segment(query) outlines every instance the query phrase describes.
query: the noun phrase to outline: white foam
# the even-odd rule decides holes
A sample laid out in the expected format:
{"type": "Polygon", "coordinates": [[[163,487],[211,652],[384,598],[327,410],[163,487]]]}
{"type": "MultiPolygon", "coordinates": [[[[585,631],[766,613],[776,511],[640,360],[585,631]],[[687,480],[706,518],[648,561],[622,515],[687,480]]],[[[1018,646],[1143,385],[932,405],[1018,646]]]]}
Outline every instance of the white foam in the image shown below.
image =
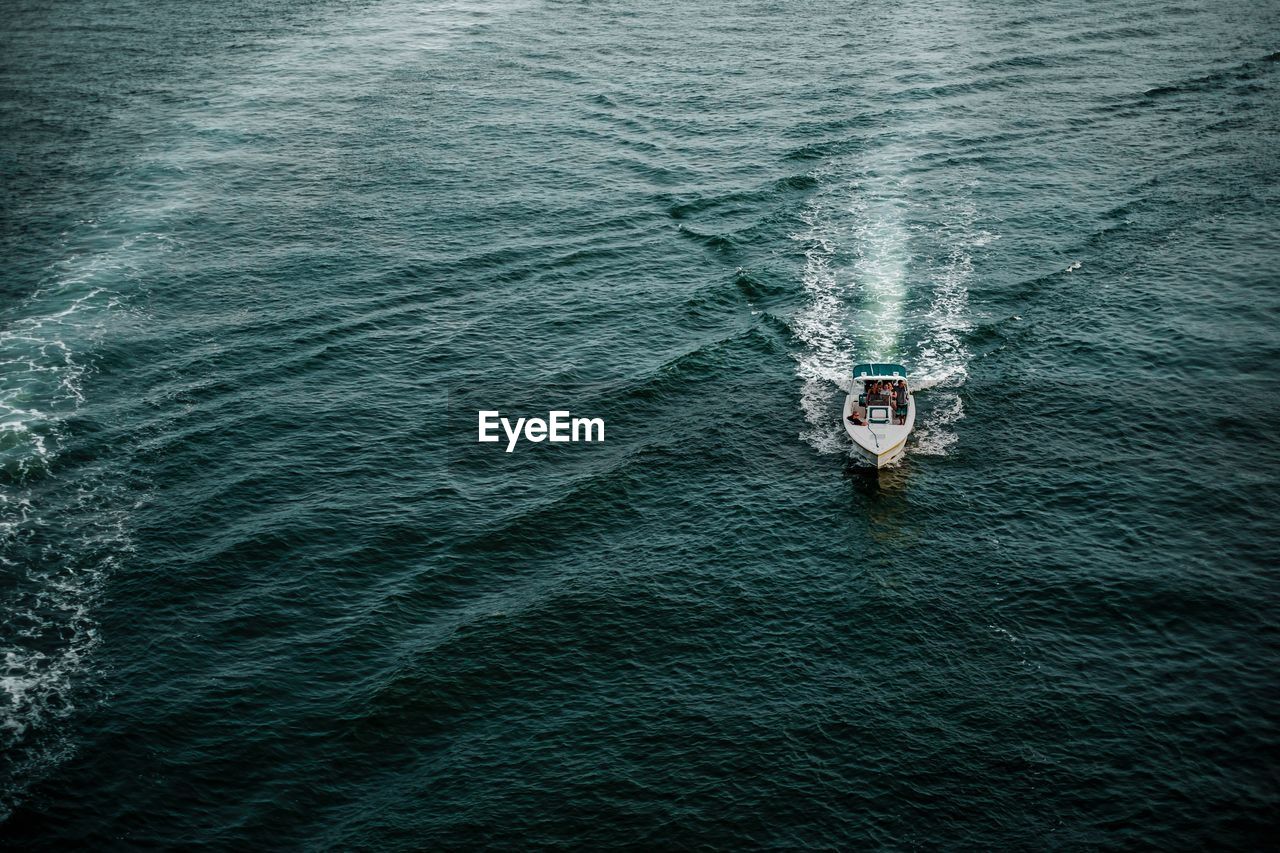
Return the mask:
{"type": "Polygon", "coordinates": [[[45,280],[24,300],[0,314],[0,469],[19,481],[47,466],[57,456],[63,441],[62,421],[85,401],[83,386],[89,367],[82,354],[96,345],[128,298],[118,287],[136,274],[140,256],[165,246],[165,238],[150,231],[126,238],[113,248],[85,254],[72,254],[52,265],[45,280]]]}
{"type": "Polygon", "coordinates": [[[87,220],[65,236],[70,250],[28,298],[0,313],[0,473],[18,486],[0,495],[0,563],[13,568],[20,584],[5,616],[22,629],[8,633],[0,653],[0,745],[22,741],[32,755],[51,748],[27,737],[47,721],[71,713],[75,685],[99,640],[93,614],[112,556],[75,559],[76,552],[118,554],[128,545],[124,522],[109,525],[88,495],[103,484],[85,484],[84,520],[94,541],[58,543],[71,557],[35,566],[20,544],[24,529],[43,525],[42,509],[27,484],[49,471],[66,444],[66,419],[85,405],[94,347],[130,303],[137,279],[154,269],[151,251],[170,248],[162,226],[203,197],[205,190],[195,163],[275,155],[243,141],[257,131],[274,130],[283,113],[275,102],[306,97],[333,113],[350,89],[352,75],[376,77],[412,63],[420,52],[447,49],[527,4],[521,0],[449,0],[429,6],[402,0],[365,15],[333,17],[330,25],[271,43],[246,72],[225,77],[205,98],[192,98],[185,113],[175,107],[171,137],[147,153],[143,167],[158,166],[174,176],[170,182],[137,190],[124,186],[109,229],[87,220]],[[117,231],[133,232],[132,238],[113,238],[117,231]]]}
{"type": "Polygon", "coordinates": [[[797,372],[802,381],[801,404],[808,426],[801,437],[821,452],[841,453],[849,451],[849,442],[839,422],[840,390],[846,387],[853,353],[870,361],[894,357],[901,329],[908,236],[902,222],[896,182],[873,176],[833,181],[830,175],[818,175],[827,185],[819,190],[801,216],[807,228],[791,237],[804,245],[805,261],[802,278],[810,303],[793,318],[793,330],[805,347],[796,354],[797,372]]]}
{"type": "Polygon", "coordinates": [[[969,285],[974,273],[973,253],[998,238],[998,234],[974,227],[977,216],[976,206],[971,199],[961,198],[944,209],[939,236],[948,247],[945,261],[930,272],[931,302],[925,319],[927,330],[921,341],[913,371],[913,385],[916,390],[932,390],[925,400],[918,400],[918,424],[914,452],[926,455],[946,455],[959,439],[954,427],[964,418],[963,402],[957,391],[965,383],[972,354],[963,339],[972,328],[969,318],[969,285]]]}
{"type": "Polygon", "coordinates": [[[960,395],[951,391],[930,395],[928,414],[924,416],[918,416],[917,427],[914,431],[914,444],[910,451],[921,455],[936,456],[945,456],[958,441],[958,435],[953,427],[964,418],[964,407],[960,395]]]}
{"type": "Polygon", "coordinates": [[[5,521],[0,528],[0,557],[17,580],[15,595],[7,601],[5,642],[0,649],[0,747],[9,753],[13,775],[0,789],[0,821],[30,782],[73,753],[73,743],[54,724],[71,716],[82,706],[84,679],[102,639],[95,610],[117,559],[130,552],[127,509],[102,509],[102,495],[109,482],[80,481],[70,504],[59,504],[58,524],[78,531],[66,541],[57,541],[57,553],[50,555],[44,547],[38,555],[24,549],[22,542],[44,534],[51,521],[31,496],[6,496],[0,505],[5,521]]]}
{"type": "Polygon", "coordinates": [[[1015,636],[1012,632],[1002,627],[994,625],[987,625],[991,630],[1009,642],[1014,643],[1019,642],[1019,638],[1015,636]]]}
{"type": "MultiPolygon", "coordinates": [[[[67,441],[66,420],[87,402],[86,380],[92,373],[92,349],[133,299],[134,280],[154,269],[150,252],[169,248],[163,225],[205,195],[197,164],[276,154],[244,142],[255,132],[277,130],[279,100],[314,99],[319,108],[357,120],[359,115],[341,107],[354,74],[376,78],[413,63],[421,52],[447,49],[528,4],[522,0],[448,0],[428,6],[401,0],[365,15],[333,17],[330,25],[271,43],[244,73],[228,76],[184,112],[175,107],[171,137],[148,152],[143,166],[158,166],[174,176],[174,180],[135,191],[126,185],[120,192],[121,206],[110,217],[112,228],[87,220],[65,236],[71,251],[26,300],[0,313],[0,473],[18,486],[0,497],[0,563],[14,568],[21,585],[5,616],[27,627],[8,634],[0,650],[0,743],[10,745],[21,738],[29,750],[49,749],[32,743],[27,735],[49,720],[70,713],[75,684],[99,640],[92,612],[112,557],[84,558],[74,566],[32,566],[18,543],[24,529],[45,524],[28,483],[50,470],[67,441]],[[118,229],[135,235],[122,240],[111,237],[118,229]]],[[[118,554],[128,544],[123,522],[92,535],[114,537],[105,552],[118,554]]],[[[86,555],[101,552],[103,541],[59,544],[71,554],[82,544],[86,555]]],[[[103,519],[86,495],[85,520],[96,530],[103,519]]]]}
{"type": "MultiPolygon", "coordinates": [[[[0,749],[22,744],[21,768],[25,777],[66,755],[65,740],[32,735],[75,710],[77,688],[100,640],[94,611],[113,560],[128,549],[126,518],[99,509],[105,482],[80,482],[82,507],[57,506],[58,513],[72,512],[75,519],[59,518],[59,525],[81,524],[81,539],[57,543],[64,557],[43,561],[22,550],[25,534],[50,523],[29,484],[50,470],[67,442],[66,420],[86,404],[94,346],[130,306],[138,280],[155,268],[151,252],[171,248],[163,225],[202,198],[206,190],[195,164],[275,154],[243,142],[255,131],[274,130],[283,113],[276,101],[308,97],[323,109],[340,112],[354,74],[375,77],[412,63],[420,52],[446,49],[474,35],[478,29],[526,5],[522,0],[449,0],[428,6],[404,0],[365,16],[336,16],[329,26],[273,43],[245,73],[226,77],[184,113],[175,108],[171,138],[147,152],[144,167],[157,165],[175,178],[139,191],[123,186],[110,229],[88,220],[64,236],[71,250],[28,298],[0,313],[0,474],[17,485],[0,493],[0,564],[13,571],[19,586],[5,602],[11,630],[0,645],[0,749]],[[132,232],[132,237],[116,239],[118,231],[132,232]]],[[[0,819],[25,782],[0,790],[0,819]]]]}
{"type": "Polygon", "coordinates": [[[793,327],[803,346],[796,355],[798,375],[802,381],[801,406],[808,425],[801,437],[819,452],[848,452],[850,446],[839,419],[848,370],[855,361],[899,361],[905,352],[914,354],[910,366],[914,390],[943,389],[929,405],[918,405],[916,452],[943,456],[958,439],[952,428],[965,414],[956,390],[964,384],[971,355],[963,339],[969,330],[968,287],[974,272],[973,251],[997,238],[996,234],[975,228],[976,206],[969,198],[960,199],[927,216],[912,217],[911,185],[891,177],[893,168],[883,168],[854,179],[833,178],[829,171],[817,174],[821,187],[801,215],[807,229],[791,236],[804,245],[805,260],[802,277],[809,302],[793,319],[793,327]],[[919,271],[911,270],[912,240],[943,248],[944,261],[919,271]],[[904,316],[909,279],[928,284],[930,297],[927,310],[917,316],[904,316]],[[929,231],[912,232],[903,224],[915,218],[940,221],[929,231]]]}
{"type": "Polygon", "coordinates": [[[6,483],[0,494],[0,561],[15,583],[3,601],[6,628],[0,646],[0,748],[10,753],[14,778],[0,789],[0,820],[30,780],[67,755],[69,744],[50,724],[73,713],[86,668],[100,640],[94,609],[113,559],[128,547],[124,517],[105,508],[104,494],[113,486],[96,478],[89,465],[61,475],[54,489],[45,480],[69,438],[66,421],[86,404],[93,350],[127,308],[139,269],[164,242],[153,233],[139,233],[102,249],[102,239],[91,231],[81,239],[100,248],[70,254],[51,265],[34,293],[0,313],[0,471],[6,483]]]}

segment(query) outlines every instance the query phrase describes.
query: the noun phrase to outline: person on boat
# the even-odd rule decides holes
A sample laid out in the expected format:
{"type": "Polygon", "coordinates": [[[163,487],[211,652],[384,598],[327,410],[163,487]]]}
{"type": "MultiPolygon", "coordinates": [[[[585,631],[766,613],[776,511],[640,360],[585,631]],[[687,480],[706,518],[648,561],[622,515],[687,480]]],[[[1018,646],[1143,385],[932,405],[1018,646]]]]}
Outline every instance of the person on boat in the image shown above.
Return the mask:
{"type": "Polygon", "coordinates": [[[905,424],[908,411],[908,392],[904,380],[899,380],[894,390],[896,413],[903,424],[905,424]]]}

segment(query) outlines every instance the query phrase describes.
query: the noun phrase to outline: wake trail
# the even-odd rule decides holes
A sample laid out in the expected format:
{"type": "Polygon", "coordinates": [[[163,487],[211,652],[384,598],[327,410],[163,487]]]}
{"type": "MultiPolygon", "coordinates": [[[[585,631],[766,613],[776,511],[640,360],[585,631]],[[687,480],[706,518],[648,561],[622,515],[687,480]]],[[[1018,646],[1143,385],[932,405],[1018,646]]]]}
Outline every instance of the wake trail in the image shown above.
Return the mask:
{"type": "Polygon", "coordinates": [[[800,215],[806,228],[790,236],[804,247],[802,278],[808,302],[792,321],[801,348],[794,355],[802,384],[800,405],[807,425],[800,437],[821,453],[848,453],[853,449],[839,418],[853,363],[877,361],[904,361],[911,375],[914,390],[931,390],[920,398],[914,451],[943,456],[956,441],[955,426],[965,415],[958,391],[967,377],[971,355],[963,339],[969,329],[968,298],[975,251],[997,237],[976,227],[977,207],[969,198],[937,203],[885,166],[847,178],[830,169],[817,173],[819,188],[800,215]]]}
{"type": "Polygon", "coordinates": [[[159,129],[154,146],[127,161],[122,171],[134,177],[114,189],[111,207],[96,219],[82,221],[64,236],[62,257],[49,263],[29,297],[0,312],[0,542],[0,569],[13,578],[0,603],[0,820],[4,819],[34,779],[68,757],[72,750],[57,723],[75,713],[93,673],[93,658],[100,641],[96,611],[114,566],[131,552],[129,510],[108,460],[84,461],[62,470],[57,466],[75,439],[70,423],[92,405],[91,379],[101,342],[121,337],[124,326],[141,316],[140,295],[146,283],[162,278],[167,265],[162,254],[184,249],[176,233],[184,216],[227,192],[220,181],[226,163],[253,164],[277,154],[252,140],[311,128],[317,114],[338,127],[358,113],[341,99],[349,96],[353,72],[375,81],[430,54],[452,48],[527,5],[523,0],[451,0],[428,8],[406,2],[383,3],[363,15],[332,20],[315,33],[273,40],[255,64],[227,69],[214,88],[203,82],[180,105],[160,104],[157,113],[125,116],[122,120],[159,129]]]}
{"type": "Polygon", "coordinates": [[[972,353],[963,340],[973,327],[969,318],[969,292],[974,273],[974,255],[999,237],[992,232],[979,228],[977,206],[969,197],[943,205],[935,233],[940,247],[939,261],[931,265],[929,276],[931,294],[915,359],[913,385],[918,390],[931,390],[923,398],[921,426],[916,430],[914,452],[933,456],[945,456],[958,440],[956,426],[965,416],[960,389],[967,379],[972,353]]]}
{"type": "Polygon", "coordinates": [[[0,480],[0,567],[11,581],[1,602],[5,616],[0,628],[0,745],[0,820],[6,815],[30,781],[71,754],[70,740],[55,735],[56,723],[73,715],[81,703],[82,685],[100,641],[96,611],[107,578],[120,557],[130,550],[129,529],[117,479],[101,472],[107,461],[86,460],[59,467],[59,459],[77,440],[69,423],[87,406],[96,350],[133,312],[130,303],[143,270],[154,264],[154,253],[169,249],[165,235],[148,230],[117,239],[115,247],[101,248],[102,240],[90,234],[81,242],[98,248],[72,253],[51,265],[34,293],[0,315],[0,480]]]}

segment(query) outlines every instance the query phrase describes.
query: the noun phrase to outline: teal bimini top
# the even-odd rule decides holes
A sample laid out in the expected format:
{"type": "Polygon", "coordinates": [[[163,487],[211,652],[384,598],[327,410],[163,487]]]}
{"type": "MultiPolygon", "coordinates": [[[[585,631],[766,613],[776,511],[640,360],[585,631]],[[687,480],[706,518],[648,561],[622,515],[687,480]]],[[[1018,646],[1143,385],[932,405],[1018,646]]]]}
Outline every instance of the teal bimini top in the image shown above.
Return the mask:
{"type": "Polygon", "coordinates": [[[852,372],[854,377],[858,379],[866,378],[883,379],[889,378],[898,379],[904,379],[908,376],[905,369],[901,364],[885,363],[865,363],[855,365],[852,372]]]}

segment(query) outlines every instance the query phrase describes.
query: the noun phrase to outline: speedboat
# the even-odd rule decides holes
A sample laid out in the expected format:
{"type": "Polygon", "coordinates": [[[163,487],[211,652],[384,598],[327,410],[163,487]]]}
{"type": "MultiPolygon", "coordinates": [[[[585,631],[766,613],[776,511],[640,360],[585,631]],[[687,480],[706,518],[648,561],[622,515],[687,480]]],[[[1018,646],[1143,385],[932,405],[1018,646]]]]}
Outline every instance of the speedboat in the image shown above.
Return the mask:
{"type": "Polygon", "coordinates": [[[857,456],[864,462],[878,469],[898,461],[904,454],[906,441],[914,425],[916,410],[914,398],[910,392],[905,368],[901,364],[881,363],[865,363],[854,366],[852,384],[843,408],[843,422],[848,433],[853,440],[857,456]]]}

